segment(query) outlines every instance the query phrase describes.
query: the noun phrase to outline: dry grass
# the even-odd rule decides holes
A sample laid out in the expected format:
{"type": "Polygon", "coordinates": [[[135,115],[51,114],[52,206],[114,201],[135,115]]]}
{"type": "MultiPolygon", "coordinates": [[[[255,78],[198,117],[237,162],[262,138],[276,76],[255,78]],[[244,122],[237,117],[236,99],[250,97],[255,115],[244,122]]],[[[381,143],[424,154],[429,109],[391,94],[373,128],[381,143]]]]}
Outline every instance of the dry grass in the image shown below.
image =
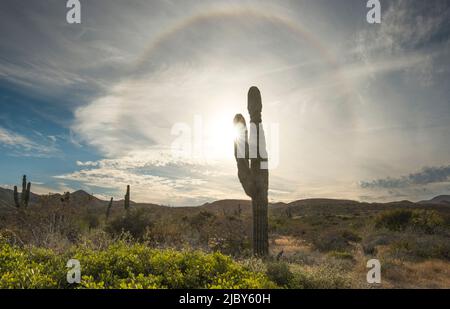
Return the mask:
{"type": "Polygon", "coordinates": [[[439,260],[429,260],[421,262],[405,262],[398,260],[389,262],[391,263],[390,267],[386,270],[385,275],[388,285],[396,288],[450,288],[450,262],[439,260]]]}
{"type": "Polygon", "coordinates": [[[280,236],[273,239],[271,243],[270,249],[274,255],[278,254],[283,249],[283,256],[289,256],[293,255],[299,252],[311,251],[310,246],[303,240],[298,239],[294,237],[288,236],[280,236]]]}

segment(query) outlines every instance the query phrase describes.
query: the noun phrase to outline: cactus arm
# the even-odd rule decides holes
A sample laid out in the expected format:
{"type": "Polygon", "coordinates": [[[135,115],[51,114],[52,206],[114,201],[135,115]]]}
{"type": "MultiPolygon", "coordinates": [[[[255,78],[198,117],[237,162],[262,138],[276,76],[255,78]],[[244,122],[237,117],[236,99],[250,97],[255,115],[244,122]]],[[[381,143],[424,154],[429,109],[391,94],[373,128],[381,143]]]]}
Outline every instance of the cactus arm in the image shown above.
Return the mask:
{"type": "Polygon", "coordinates": [[[254,184],[252,174],[249,163],[248,156],[249,158],[248,151],[249,148],[248,143],[248,136],[246,123],[244,118],[241,114],[237,114],[233,120],[235,127],[239,130],[239,135],[234,142],[234,150],[235,158],[237,163],[238,171],[238,177],[241,184],[245,192],[249,197],[253,197],[254,193],[254,184]]]}

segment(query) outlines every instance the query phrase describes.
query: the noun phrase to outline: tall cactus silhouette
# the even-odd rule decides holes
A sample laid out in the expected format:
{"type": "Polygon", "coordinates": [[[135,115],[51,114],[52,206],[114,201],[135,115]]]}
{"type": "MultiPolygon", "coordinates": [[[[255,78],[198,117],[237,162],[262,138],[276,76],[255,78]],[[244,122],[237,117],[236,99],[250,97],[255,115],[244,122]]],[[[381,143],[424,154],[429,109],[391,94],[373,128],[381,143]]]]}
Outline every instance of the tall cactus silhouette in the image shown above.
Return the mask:
{"type": "Polygon", "coordinates": [[[262,125],[262,119],[261,115],[262,107],[262,103],[260,91],[257,87],[250,87],[248,94],[248,111],[250,115],[250,132],[249,137],[245,119],[241,114],[237,114],[234,119],[234,124],[239,130],[239,137],[235,140],[234,147],[235,154],[238,170],[238,177],[246,194],[252,199],[253,225],[252,229],[253,255],[264,257],[268,255],[268,161],[266,149],[264,131],[262,125]]]}
{"type": "Polygon", "coordinates": [[[30,197],[31,183],[29,182],[27,183],[26,175],[23,175],[22,182],[22,192],[20,197],[20,201],[19,202],[19,197],[18,190],[17,186],[14,186],[14,199],[15,205],[17,208],[24,207],[24,208],[28,207],[30,197]]]}
{"type": "Polygon", "coordinates": [[[127,189],[126,194],[124,198],[124,206],[125,210],[127,210],[128,212],[130,205],[130,185],[127,185],[127,189]]]}
{"type": "Polygon", "coordinates": [[[113,201],[113,197],[111,197],[110,201],[107,207],[106,214],[106,219],[108,219],[110,215],[110,212],[112,207],[113,201]]]}

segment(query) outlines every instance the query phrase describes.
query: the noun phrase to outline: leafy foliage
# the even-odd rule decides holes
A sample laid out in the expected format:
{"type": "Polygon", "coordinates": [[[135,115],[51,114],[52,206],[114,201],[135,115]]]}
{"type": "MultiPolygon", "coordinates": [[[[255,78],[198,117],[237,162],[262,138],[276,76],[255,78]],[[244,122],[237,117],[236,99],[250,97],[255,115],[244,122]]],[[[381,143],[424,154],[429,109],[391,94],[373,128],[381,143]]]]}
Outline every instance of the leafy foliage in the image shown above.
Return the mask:
{"type": "Polygon", "coordinates": [[[432,235],[437,229],[444,226],[445,221],[440,214],[432,210],[419,210],[397,209],[395,210],[386,211],[378,215],[375,222],[376,228],[381,228],[383,227],[395,231],[403,231],[408,227],[419,230],[432,235]]]}
{"type": "Polygon", "coordinates": [[[0,240],[0,288],[121,288],[234,288],[266,288],[277,287],[263,273],[250,271],[227,256],[220,253],[207,254],[200,251],[178,251],[169,249],[163,250],[153,249],[141,244],[132,244],[122,241],[110,245],[104,249],[93,249],[87,246],[75,246],[63,253],[51,250],[32,247],[22,248],[8,244],[5,240],[0,240]],[[79,259],[81,266],[82,280],[80,285],[69,285],[66,281],[66,262],[71,258],[79,259]]]}
{"type": "Polygon", "coordinates": [[[282,262],[272,262],[267,265],[267,274],[270,279],[278,284],[278,285],[287,287],[293,278],[293,275],[289,268],[289,264],[282,262]]]}
{"type": "Polygon", "coordinates": [[[134,238],[138,239],[142,239],[147,229],[153,225],[152,221],[147,216],[145,211],[141,209],[142,210],[130,211],[124,216],[118,216],[111,220],[106,227],[105,230],[111,234],[115,236],[119,235],[123,232],[129,232],[134,238]]]}

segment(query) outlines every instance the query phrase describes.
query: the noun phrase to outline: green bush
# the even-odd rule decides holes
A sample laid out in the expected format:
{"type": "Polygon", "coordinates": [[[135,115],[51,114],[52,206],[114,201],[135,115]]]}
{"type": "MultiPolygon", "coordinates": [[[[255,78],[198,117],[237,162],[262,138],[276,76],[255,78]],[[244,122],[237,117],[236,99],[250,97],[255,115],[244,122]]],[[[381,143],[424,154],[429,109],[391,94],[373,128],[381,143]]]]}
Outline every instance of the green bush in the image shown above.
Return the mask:
{"type": "Polygon", "coordinates": [[[147,229],[153,225],[151,221],[146,215],[145,211],[141,209],[137,210],[132,209],[128,214],[122,216],[116,217],[109,222],[106,227],[105,230],[112,235],[115,236],[121,235],[123,232],[127,232],[131,234],[135,239],[142,239],[147,229]]]}
{"type": "Polygon", "coordinates": [[[46,273],[46,263],[40,263],[42,260],[41,255],[45,252],[39,251],[37,253],[37,258],[35,261],[30,259],[28,254],[21,250],[15,247],[13,247],[5,243],[1,244],[0,257],[0,289],[10,288],[14,289],[25,288],[50,288],[57,285],[57,281],[50,275],[46,273]]]}
{"type": "Polygon", "coordinates": [[[399,239],[391,244],[388,252],[396,258],[413,260],[418,259],[435,259],[450,260],[450,244],[448,237],[444,237],[436,235],[429,235],[424,234],[420,235],[407,235],[399,239]]]}
{"type": "Polygon", "coordinates": [[[288,264],[284,262],[272,262],[267,264],[267,269],[266,273],[270,280],[271,280],[280,286],[287,287],[292,279],[293,279],[293,275],[289,268],[288,264]]]}
{"type": "Polygon", "coordinates": [[[395,241],[397,234],[387,231],[387,232],[375,234],[371,234],[366,237],[365,238],[362,243],[362,245],[363,251],[365,255],[370,255],[375,256],[378,252],[378,247],[380,246],[387,245],[394,241],[395,241]]]}
{"type": "Polygon", "coordinates": [[[331,265],[324,265],[322,266],[313,268],[306,270],[302,268],[298,268],[293,270],[293,276],[290,281],[289,288],[304,289],[338,289],[351,288],[352,284],[351,279],[347,276],[342,274],[341,270],[336,268],[331,265]]]}
{"type": "Polygon", "coordinates": [[[330,256],[337,259],[350,260],[354,260],[353,255],[352,253],[344,251],[331,251],[330,253],[329,251],[329,256],[330,256]]]}
{"type": "Polygon", "coordinates": [[[403,231],[407,228],[411,228],[430,234],[435,233],[437,229],[444,227],[445,222],[442,216],[434,210],[419,210],[398,209],[386,211],[378,215],[375,219],[375,228],[386,228],[393,231],[403,231]]]}
{"type": "Polygon", "coordinates": [[[230,288],[234,289],[255,288],[271,288],[277,286],[263,273],[249,271],[229,257],[219,253],[207,254],[200,251],[182,251],[153,249],[141,244],[131,244],[121,241],[111,245],[104,249],[97,250],[84,246],[73,247],[63,253],[33,247],[25,248],[15,247],[0,239],[0,288],[134,288],[230,288]],[[69,285],[66,281],[66,262],[72,258],[79,259],[81,266],[82,280],[80,285],[69,285]]]}

